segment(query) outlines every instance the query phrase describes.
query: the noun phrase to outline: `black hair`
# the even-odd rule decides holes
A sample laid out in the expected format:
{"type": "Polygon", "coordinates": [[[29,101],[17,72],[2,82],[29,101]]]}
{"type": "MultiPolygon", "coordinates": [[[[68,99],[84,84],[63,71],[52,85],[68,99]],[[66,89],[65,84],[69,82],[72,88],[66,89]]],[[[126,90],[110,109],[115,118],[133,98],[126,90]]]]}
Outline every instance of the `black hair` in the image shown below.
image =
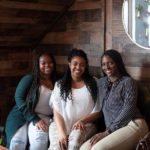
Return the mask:
{"type": "Polygon", "coordinates": [[[49,53],[44,52],[42,53],[38,53],[35,59],[33,69],[32,71],[33,79],[32,83],[28,92],[27,95],[26,99],[27,103],[27,107],[32,111],[34,110],[33,105],[31,105],[32,99],[34,94],[35,95],[37,100],[39,97],[39,89],[41,76],[40,73],[39,65],[39,61],[42,56],[46,55],[50,57],[54,66],[54,68],[52,72],[49,77],[50,80],[51,78],[53,85],[54,85],[58,78],[57,79],[56,67],[56,63],[55,59],[53,55],[49,53]]]}
{"type": "MultiPolygon", "coordinates": [[[[74,48],[73,50],[72,48],[72,50],[68,56],[68,62],[70,63],[73,58],[77,56],[80,57],[81,57],[85,60],[86,64],[86,66],[85,70],[83,74],[83,79],[85,83],[85,84],[89,91],[94,101],[96,101],[97,97],[97,87],[95,79],[91,76],[89,72],[89,68],[88,59],[86,54],[83,50],[74,48]]],[[[69,66],[68,66],[63,76],[59,81],[58,83],[60,86],[61,97],[62,97],[65,102],[67,98],[71,100],[72,100],[71,84],[72,82],[71,72],[69,66]]]]}
{"type": "MultiPolygon", "coordinates": [[[[123,60],[120,53],[116,50],[112,49],[108,49],[110,50],[106,50],[103,54],[101,58],[101,65],[102,63],[102,58],[105,56],[109,56],[113,59],[117,66],[119,72],[121,76],[130,76],[127,71],[124,64],[123,60]]],[[[106,75],[103,71],[104,76],[106,76],[106,75]]]]}

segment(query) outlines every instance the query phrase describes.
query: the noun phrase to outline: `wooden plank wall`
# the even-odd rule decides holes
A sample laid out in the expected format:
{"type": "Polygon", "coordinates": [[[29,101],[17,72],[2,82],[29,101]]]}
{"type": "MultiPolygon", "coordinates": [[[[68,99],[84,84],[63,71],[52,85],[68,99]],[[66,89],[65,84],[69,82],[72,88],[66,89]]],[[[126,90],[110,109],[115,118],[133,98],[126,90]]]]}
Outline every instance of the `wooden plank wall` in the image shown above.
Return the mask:
{"type": "Polygon", "coordinates": [[[31,1],[32,2],[26,2],[6,1],[0,1],[0,48],[3,47],[31,47],[34,45],[45,29],[49,27],[51,23],[59,13],[64,6],[59,3],[54,4],[50,2],[48,3],[40,2],[36,3],[31,1]]]}
{"type": "MultiPolygon", "coordinates": [[[[2,20],[0,18],[0,27],[3,27],[3,30],[0,30],[0,48],[0,64],[4,64],[0,66],[0,90],[0,114],[4,114],[0,116],[0,125],[4,125],[5,120],[7,115],[9,111],[12,106],[15,89],[18,82],[21,77],[25,74],[31,71],[33,60],[35,53],[30,47],[30,45],[34,44],[35,39],[41,32],[44,27],[50,25],[51,18],[61,10],[62,6],[56,4],[61,4],[55,2],[52,6],[48,5],[47,6],[41,3],[31,3],[16,1],[13,4],[13,1],[8,2],[2,1],[0,3],[0,7],[8,7],[8,9],[0,9],[0,12],[6,14],[3,14],[2,20]],[[51,13],[49,8],[52,8],[52,15],[51,13]],[[8,11],[11,9],[12,14],[8,11]],[[46,17],[50,17],[47,21],[46,17]],[[25,36],[27,40],[23,40],[25,36]],[[7,17],[8,14],[11,17],[7,17]],[[6,44],[9,47],[5,47],[6,44]],[[1,22],[3,19],[3,24],[1,22]]],[[[49,51],[55,55],[57,60],[58,70],[61,74],[66,67],[67,61],[67,56],[73,47],[84,49],[88,56],[90,63],[90,71],[94,74],[92,75],[100,76],[100,58],[102,51],[103,53],[104,45],[104,0],[77,0],[76,2],[59,22],[55,26],[55,28],[46,35],[39,46],[35,48],[38,51],[49,51]]]]}
{"type": "Polygon", "coordinates": [[[33,53],[31,50],[27,49],[19,49],[15,48],[10,50],[11,49],[0,50],[0,90],[0,125],[3,125],[5,121],[6,117],[12,106],[14,102],[14,93],[17,85],[21,77],[28,72],[30,72],[32,67],[33,57],[33,53]]]}
{"type": "Polygon", "coordinates": [[[148,50],[141,48],[132,42],[128,36],[127,35],[124,29],[122,19],[122,10],[123,0],[106,0],[106,46],[105,44],[106,49],[113,48],[118,50],[122,54],[126,67],[128,71],[136,80],[143,81],[150,81],[150,50],[148,50]]]}
{"type": "Polygon", "coordinates": [[[66,14],[58,24],[55,29],[51,32],[48,33],[42,41],[40,46],[39,49],[46,49],[51,51],[56,57],[58,66],[58,71],[63,72],[66,66],[67,62],[67,56],[69,52],[73,48],[79,48],[84,50],[87,54],[89,59],[90,65],[90,71],[94,74],[92,75],[100,76],[100,56],[104,49],[104,8],[105,10],[104,4],[104,0],[88,0],[80,1],[82,0],[77,0],[75,3],[66,14]],[[61,23],[61,31],[59,28],[61,23]]]}

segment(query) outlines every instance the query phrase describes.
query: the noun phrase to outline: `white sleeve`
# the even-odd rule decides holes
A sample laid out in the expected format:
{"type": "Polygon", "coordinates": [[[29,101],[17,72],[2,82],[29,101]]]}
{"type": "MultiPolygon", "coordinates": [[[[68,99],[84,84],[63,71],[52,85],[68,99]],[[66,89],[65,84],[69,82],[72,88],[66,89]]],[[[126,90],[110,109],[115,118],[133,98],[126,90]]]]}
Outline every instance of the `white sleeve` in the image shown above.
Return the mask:
{"type": "Polygon", "coordinates": [[[54,90],[52,91],[52,95],[51,95],[49,103],[52,107],[54,109],[61,115],[63,114],[64,109],[63,105],[63,101],[60,95],[60,89],[57,82],[56,83],[54,87],[54,90]]]}
{"type": "Polygon", "coordinates": [[[99,112],[100,112],[101,109],[99,99],[98,97],[94,107],[92,111],[92,113],[99,112]]]}

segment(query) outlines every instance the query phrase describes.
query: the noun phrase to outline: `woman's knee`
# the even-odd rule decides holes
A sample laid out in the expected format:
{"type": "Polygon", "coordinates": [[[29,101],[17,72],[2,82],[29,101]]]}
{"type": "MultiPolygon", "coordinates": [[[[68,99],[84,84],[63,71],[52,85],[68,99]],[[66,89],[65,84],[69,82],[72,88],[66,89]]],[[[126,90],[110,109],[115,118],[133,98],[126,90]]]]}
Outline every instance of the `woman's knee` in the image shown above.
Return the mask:
{"type": "Polygon", "coordinates": [[[108,145],[100,144],[96,144],[93,146],[90,145],[89,141],[88,141],[82,145],[80,149],[81,150],[108,150],[110,149],[106,146],[108,145]]]}
{"type": "Polygon", "coordinates": [[[74,150],[79,149],[79,148],[83,142],[84,140],[84,138],[81,130],[77,129],[79,130],[72,130],[69,136],[69,142],[68,146],[70,150],[71,149],[74,150]]]}
{"type": "Polygon", "coordinates": [[[27,142],[27,124],[24,125],[18,129],[14,136],[12,138],[10,142],[10,148],[8,149],[13,150],[21,150],[19,149],[24,150],[26,148],[27,142]]]}
{"type": "Polygon", "coordinates": [[[46,134],[40,134],[35,137],[32,137],[32,140],[30,136],[30,141],[29,139],[30,144],[32,144],[36,143],[40,145],[43,144],[47,144],[48,142],[48,135],[46,134]]]}
{"type": "Polygon", "coordinates": [[[35,133],[31,136],[31,134],[29,138],[30,149],[33,150],[44,150],[48,148],[48,133],[40,131],[35,133]]]}
{"type": "Polygon", "coordinates": [[[86,141],[85,143],[81,145],[80,150],[91,150],[91,146],[89,142],[90,141],[86,141]]]}
{"type": "Polygon", "coordinates": [[[91,149],[92,150],[111,150],[106,146],[108,145],[96,145],[98,144],[94,145],[91,149]]]}
{"type": "Polygon", "coordinates": [[[26,148],[26,142],[23,141],[19,139],[12,139],[10,143],[10,145],[9,149],[12,150],[25,150],[26,148]]]}
{"type": "Polygon", "coordinates": [[[37,142],[30,144],[30,150],[47,150],[48,148],[48,142],[37,142]]]}

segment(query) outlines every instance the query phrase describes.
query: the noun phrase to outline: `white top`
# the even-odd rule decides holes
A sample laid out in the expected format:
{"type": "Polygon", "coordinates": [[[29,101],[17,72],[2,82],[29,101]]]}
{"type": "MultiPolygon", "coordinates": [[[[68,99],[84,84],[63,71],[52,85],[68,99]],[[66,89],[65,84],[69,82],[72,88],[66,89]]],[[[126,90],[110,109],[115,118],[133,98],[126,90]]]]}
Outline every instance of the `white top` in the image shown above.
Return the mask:
{"type": "Polygon", "coordinates": [[[39,89],[39,95],[40,93],[39,98],[39,99],[37,104],[35,108],[35,112],[41,115],[47,116],[53,114],[53,111],[51,106],[50,108],[49,101],[50,97],[52,92],[52,90],[51,90],[46,87],[42,85],[41,85],[39,89]]]}
{"type": "Polygon", "coordinates": [[[75,122],[77,122],[80,118],[84,117],[93,112],[99,111],[95,109],[94,108],[94,101],[92,99],[91,95],[88,90],[86,86],[81,87],[83,88],[77,89],[73,89],[72,87],[72,96],[73,100],[69,100],[68,97],[66,102],[65,102],[60,95],[60,88],[58,87],[58,83],[56,83],[50,99],[50,104],[51,102],[53,106],[56,111],[63,117],[67,131],[68,135],[70,133],[71,129],[75,122]]]}

